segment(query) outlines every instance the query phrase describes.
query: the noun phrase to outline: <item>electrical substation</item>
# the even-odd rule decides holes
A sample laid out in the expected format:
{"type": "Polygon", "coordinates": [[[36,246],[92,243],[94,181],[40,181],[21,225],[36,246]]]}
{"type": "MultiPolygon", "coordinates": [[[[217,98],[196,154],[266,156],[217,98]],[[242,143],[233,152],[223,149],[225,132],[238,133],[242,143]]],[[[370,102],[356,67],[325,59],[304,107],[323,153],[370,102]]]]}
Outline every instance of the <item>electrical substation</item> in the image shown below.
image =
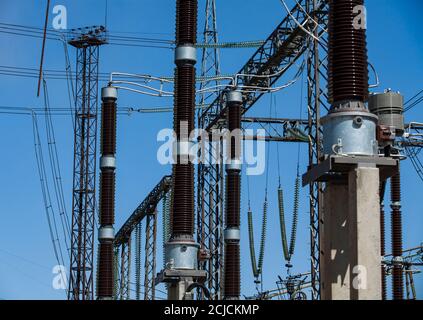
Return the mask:
{"type": "MultiPolygon", "coordinates": [[[[241,0],[184,0],[166,1],[171,16],[159,17],[172,22],[174,28],[163,33],[143,27],[144,34],[116,32],[106,23],[115,16],[125,20],[125,10],[113,11],[112,1],[96,0],[97,6],[106,8],[105,24],[90,26],[74,26],[76,18],[72,22],[73,29],[55,30],[50,24],[54,2],[41,1],[48,11],[37,22],[44,29],[0,21],[0,35],[7,37],[32,37],[42,60],[32,57],[34,68],[0,66],[0,79],[32,79],[33,87],[25,86],[25,94],[36,96],[36,81],[42,108],[0,106],[1,123],[12,122],[12,116],[21,115],[31,118],[34,138],[36,171],[40,181],[34,188],[41,196],[32,201],[43,204],[42,222],[49,234],[49,241],[40,250],[52,254],[61,268],[58,274],[66,300],[419,300],[423,293],[423,246],[421,209],[418,205],[423,179],[423,112],[410,112],[422,107],[423,93],[408,90],[409,83],[389,84],[384,73],[389,67],[381,57],[375,57],[371,20],[378,13],[368,10],[368,0],[271,0],[278,22],[269,34],[259,27],[268,9],[265,1],[257,1],[259,16],[240,17],[234,8],[244,5],[241,0]],[[114,58],[124,60],[126,49],[135,51],[157,74],[148,74],[138,67],[122,68],[114,65],[114,58]],[[51,70],[49,66],[49,46],[57,40],[64,49],[65,69],[51,70]],[[225,30],[218,28],[219,16],[224,14],[230,18],[237,40],[225,43],[225,30]],[[257,28],[262,40],[253,39],[238,26],[247,22],[257,28]],[[49,93],[64,105],[69,99],[69,108],[50,106],[49,93]],[[158,140],[162,129],[171,131],[170,140],[158,140]],[[142,106],[154,101],[154,108],[125,107],[129,102],[142,106]],[[143,123],[127,130],[126,124],[142,117],[143,123]],[[66,130],[66,145],[55,131],[66,130]],[[224,60],[226,52],[233,53],[229,63],[224,60]],[[160,153],[165,144],[170,146],[167,154],[160,153]],[[255,173],[248,158],[256,159],[255,173]],[[161,50],[171,54],[154,57],[161,50]],[[119,48],[107,55],[111,47],[119,48]]],[[[39,232],[27,229],[24,237],[35,237],[39,232]]],[[[14,99],[14,105],[23,105],[18,94],[14,99]]],[[[142,5],[144,11],[149,11],[150,1],[142,5]]],[[[122,30],[117,22],[112,27],[122,30]]]]}

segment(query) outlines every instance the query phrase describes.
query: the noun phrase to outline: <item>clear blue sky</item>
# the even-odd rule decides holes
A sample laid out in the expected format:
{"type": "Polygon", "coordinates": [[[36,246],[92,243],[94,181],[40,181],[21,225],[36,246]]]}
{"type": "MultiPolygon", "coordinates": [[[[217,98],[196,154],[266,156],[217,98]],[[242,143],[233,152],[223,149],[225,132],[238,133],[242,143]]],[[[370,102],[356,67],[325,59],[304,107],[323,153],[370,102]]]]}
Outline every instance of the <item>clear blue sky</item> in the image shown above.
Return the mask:
{"type": "MultiPolygon", "coordinates": [[[[0,235],[0,299],[64,299],[64,291],[52,289],[52,268],[56,264],[49,235],[35,159],[30,116],[0,114],[0,145],[3,152],[0,158],[0,207],[2,231],[0,235]]],[[[423,45],[420,22],[423,5],[420,0],[380,0],[367,2],[369,18],[368,25],[369,56],[381,79],[380,91],[388,87],[402,92],[408,98],[422,89],[423,45]]],[[[162,176],[170,173],[170,168],[161,166],[156,162],[156,133],[163,128],[172,126],[172,114],[149,114],[145,115],[120,116],[118,126],[118,156],[116,210],[116,224],[118,228],[162,176]]],[[[220,41],[259,40],[267,37],[286,14],[279,0],[255,1],[251,0],[216,1],[220,41]]],[[[174,2],[167,0],[109,0],[108,27],[112,32],[127,32],[131,35],[174,39],[174,2]]],[[[130,47],[105,46],[101,50],[100,72],[120,71],[164,76],[173,74],[173,54],[170,50],[130,47]]],[[[272,144],[270,152],[272,160],[269,169],[269,224],[264,269],[264,288],[276,288],[277,275],[285,276],[280,240],[277,211],[277,185],[276,146],[272,144]]],[[[403,162],[404,233],[404,248],[421,244],[423,219],[419,200],[422,184],[413,170],[409,161],[403,162]]],[[[0,33],[0,65],[38,68],[40,55],[41,40],[0,33]]],[[[71,212],[72,167],[73,163],[73,135],[70,115],[53,118],[68,212],[71,212]]],[[[43,107],[42,98],[36,99],[36,79],[30,79],[0,75],[1,105],[17,107],[43,107]]],[[[43,27],[46,1],[17,0],[0,2],[0,22],[28,26],[43,27]]],[[[68,8],[68,28],[104,24],[105,0],[55,1],[51,5],[63,4],[68,8]]],[[[307,189],[302,189],[296,256],[293,261],[295,273],[309,271],[309,246],[307,189]]],[[[281,144],[282,179],[288,212],[292,212],[293,189],[295,176],[297,144],[281,144]]],[[[246,225],[247,184],[244,178],[242,205],[242,293],[248,295],[255,293],[248,251],[248,235],[246,225]]],[[[288,90],[276,94],[279,117],[300,117],[300,82],[288,90]]],[[[253,53],[255,49],[226,49],[221,52],[222,74],[235,73],[253,53]]],[[[256,225],[256,239],[259,240],[260,218],[264,196],[265,176],[250,178],[251,198],[256,225]]],[[[173,105],[171,99],[159,99],[122,92],[119,97],[119,106],[144,107],[173,105]]],[[[49,40],[46,45],[45,68],[64,70],[64,55],[61,43],[49,40]]],[[[62,80],[48,80],[51,106],[68,107],[66,82],[62,80]]],[[[269,97],[265,97],[251,110],[251,115],[269,116],[269,97]]],[[[421,106],[407,114],[407,121],[423,121],[421,106]]],[[[423,277],[419,275],[415,279],[420,299],[423,294],[423,277]]],[[[301,148],[301,172],[306,170],[306,147],[301,148]]],[[[199,32],[203,29],[204,1],[200,1],[199,32]]],[[[45,143],[44,117],[40,116],[40,129],[45,143]]],[[[74,65],[74,50],[71,49],[71,60],[74,65]]],[[[304,107],[301,117],[307,116],[304,107]]]]}

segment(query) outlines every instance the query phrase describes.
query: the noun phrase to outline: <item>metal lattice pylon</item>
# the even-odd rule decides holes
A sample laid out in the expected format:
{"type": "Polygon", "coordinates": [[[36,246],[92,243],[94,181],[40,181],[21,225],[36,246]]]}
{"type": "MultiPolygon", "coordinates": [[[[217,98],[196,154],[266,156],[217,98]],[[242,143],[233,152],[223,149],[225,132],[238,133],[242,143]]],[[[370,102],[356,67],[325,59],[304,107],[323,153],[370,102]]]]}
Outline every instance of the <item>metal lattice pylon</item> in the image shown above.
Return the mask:
{"type": "MultiPolygon", "coordinates": [[[[307,63],[308,103],[309,120],[308,131],[310,140],[309,147],[309,166],[316,165],[320,160],[322,154],[321,143],[322,133],[320,123],[320,117],[322,109],[328,110],[328,98],[325,90],[327,81],[327,33],[323,30],[327,30],[328,24],[328,0],[307,0],[306,6],[307,12],[314,21],[311,20],[308,28],[315,38],[309,37],[307,63]]],[[[320,299],[320,255],[319,232],[322,214],[322,183],[315,182],[310,185],[310,237],[311,277],[312,299],[316,300],[320,299]]]]}
{"type": "Polygon", "coordinates": [[[68,43],[77,48],[75,107],[73,186],[71,240],[70,268],[68,300],[92,300],[94,284],[93,278],[94,264],[94,232],[96,199],[95,195],[96,185],[96,157],[97,135],[98,87],[98,76],[99,46],[107,42],[102,38],[104,29],[97,29],[97,34],[91,30],[77,35],[68,43]]]}
{"type": "MultiPolygon", "coordinates": [[[[222,287],[223,257],[223,188],[224,178],[222,166],[218,164],[209,165],[202,163],[198,165],[197,213],[197,240],[203,249],[209,252],[210,256],[209,260],[199,262],[199,268],[207,271],[207,276],[206,285],[210,293],[210,299],[216,300],[221,298],[220,294],[222,287]]],[[[204,41],[206,45],[203,49],[202,58],[202,69],[201,74],[202,78],[213,77],[220,75],[220,70],[219,49],[215,46],[209,46],[218,43],[217,25],[216,18],[216,0],[206,0],[206,9],[204,35],[204,41]]],[[[203,114],[202,108],[199,109],[198,116],[198,127],[203,129],[207,128],[210,122],[221,110],[221,103],[217,107],[206,111],[208,114],[203,114]]],[[[200,96],[200,107],[206,106],[215,100],[220,95],[214,91],[210,93],[205,93],[200,96]]],[[[220,160],[222,151],[213,152],[216,146],[209,143],[210,151],[210,161],[216,163],[220,160]]],[[[200,85],[200,89],[213,85],[217,85],[216,80],[207,81],[203,80],[200,85]]],[[[199,293],[199,299],[203,298],[202,293],[199,293]]]]}

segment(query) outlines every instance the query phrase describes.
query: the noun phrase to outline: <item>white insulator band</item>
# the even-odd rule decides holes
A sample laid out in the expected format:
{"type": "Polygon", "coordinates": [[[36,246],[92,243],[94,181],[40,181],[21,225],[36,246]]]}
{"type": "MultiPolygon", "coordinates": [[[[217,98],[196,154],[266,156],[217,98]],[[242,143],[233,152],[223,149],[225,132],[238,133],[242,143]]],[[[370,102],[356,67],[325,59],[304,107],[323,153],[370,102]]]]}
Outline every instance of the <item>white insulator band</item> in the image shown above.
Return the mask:
{"type": "Polygon", "coordinates": [[[185,45],[184,46],[180,46],[175,49],[175,63],[181,62],[184,61],[190,61],[194,63],[194,65],[197,61],[196,47],[185,45]]]}
{"type": "Polygon", "coordinates": [[[227,102],[237,102],[242,103],[243,99],[242,98],[242,93],[238,91],[232,90],[234,91],[231,91],[227,92],[226,96],[227,102]]]}
{"type": "Polygon", "coordinates": [[[98,239],[101,240],[114,240],[114,228],[110,226],[106,227],[100,227],[98,233],[98,239]]]}
{"type": "Polygon", "coordinates": [[[226,164],[226,171],[241,171],[242,169],[242,164],[241,160],[237,159],[232,159],[231,158],[230,163],[226,164]]]}
{"type": "Polygon", "coordinates": [[[116,159],[114,156],[110,156],[109,155],[105,156],[102,156],[100,159],[100,168],[116,168],[116,159]]]}
{"type": "Polygon", "coordinates": [[[105,98],[112,98],[117,99],[117,89],[115,87],[109,86],[107,87],[103,87],[101,91],[101,95],[102,99],[105,98]]]}
{"type": "Polygon", "coordinates": [[[240,240],[240,229],[238,228],[228,228],[224,230],[224,240],[230,242],[239,242],[240,240]]]}

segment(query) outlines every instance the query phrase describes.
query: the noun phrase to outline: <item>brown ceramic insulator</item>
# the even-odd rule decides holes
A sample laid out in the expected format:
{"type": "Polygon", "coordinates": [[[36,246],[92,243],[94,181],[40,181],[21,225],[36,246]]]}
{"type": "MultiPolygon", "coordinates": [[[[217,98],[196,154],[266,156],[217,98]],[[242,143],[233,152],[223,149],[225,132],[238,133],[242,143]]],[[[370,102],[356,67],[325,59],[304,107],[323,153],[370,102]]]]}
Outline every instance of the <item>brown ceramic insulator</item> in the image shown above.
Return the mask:
{"type": "Polygon", "coordinates": [[[366,32],[364,28],[356,28],[353,23],[359,14],[354,12],[354,8],[358,6],[363,6],[365,0],[329,0],[329,59],[328,67],[329,87],[329,99],[332,104],[335,104],[346,101],[359,101],[366,102],[369,96],[368,81],[368,62],[366,36],[366,32]]]}
{"type": "Polygon", "coordinates": [[[99,261],[101,262],[98,266],[98,277],[97,292],[99,297],[113,297],[114,274],[113,263],[114,256],[113,251],[113,243],[100,243],[99,248],[99,261]]]}
{"type": "Polygon", "coordinates": [[[173,211],[171,216],[172,220],[172,235],[192,235],[194,231],[194,173],[192,164],[175,164],[173,169],[174,189],[172,190],[173,202],[173,211]]]}
{"type": "MultiPolygon", "coordinates": [[[[237,129],[241,129],[241,103],[237,102],[232,102],[228,104],[228,130],[231,132],[237,129]]],[[[232,134],[231,138],[230,149],[230,155],[227,156],[232,159],[238,158],[236,157],[240,155],[240,147],[241,139],[236,139],[232,134]]]]}
{"type": "Polygon", "coordinates": [[[102,154],[108,155],[116,153],[116,104],[115,99],[107,99],[103,101],[102,108],[102,114],[101,137],[101,150],[102,154]]]}
{"type": "MultiPolygon", "coordinates": [[[[395,175],[391,177],[391,192],[392,212],[391,217],[392,241],[392,253],[394,258],[402,256],[402,216],[400,202],[401,204],[401,187],[400,172],[399,168],[395,175]]],[[[402,300],[404,293],[404,285],[402,265],[394,264],[392,275],[393,281],[393,300],[402,300]]]]}
{"type": "MultiPolygon", "coordinates": [[[[181,159],[178,155],[177,162],[173,167],[172,213],[171,214],[172,236],[185,235],[192,236],[194,229],[194,173],[192,163],[181,162],[188,159],[181,159]]],[[[174,118],[174,129],[179,142],[186,142],[194,128],[195,98],[195,76],[196,70],[191,62],[177,64],[175,71],[174,118]]],[[[197,0],[177,0],[176,5],[176,46],[187,44],[193,45],[196,43],[197,29],[197,0]]]]}
{"type": "Polygon", "coordinates": [[[225,246],[225,256],[224,260],[225,264],[224,283],[224,293],[225,299],[229,299],[233,298],[235,299],[239,298],[240,294],[240,248],[238,243],[227,243],[225,246]]]}
{"type": "MultiPolygon", "coordinates": [[[[381,243],[381,256],[384,257],[386,253],[385,250],[385,213],[383,204],[381,204],[380,215],[380,223],[381,243]]],[[[382,300],[387,300],[387,291],[386,276],[386,272],[385,267],[383,264],[381,267],[381,284],[382,296],[382,300]]]]}
{"type": "MultiPolygon", "coordinates": [[[[185,134],[189,135],[194,128],[195,97],[195,77],[196,69],[192,65],[186,64],[177,68],[175,72],[176,79],[175,92],[174,128],[176,132],[178,140],[181,139],[181,135],[185,130],[185,134]]],[[[186,139],[188,137],[182,137],[186,139]]]]}
{"type": "Polygon", "coordinates": [[[177,0],[176,5],[176,45],[191,44],[195,44],[197,39],[197,19],[198,5],[197,0],[177,0]]]}
{"type": "Polygon", "coordinates": [[[227,171],[226,188],[226,226],[230,228],[233,227],[240,227],[240,183],[241,177],[238,171],[227,171]]]}
{"type": "Polygon", "coordinates": [[[108,169],[101,171],[100,178],[100,204],[99,202],[100,222],[99,220],[100,225],[110,225],[114,224],[115,197],[115,174],[114,170],[108,169]]]}

